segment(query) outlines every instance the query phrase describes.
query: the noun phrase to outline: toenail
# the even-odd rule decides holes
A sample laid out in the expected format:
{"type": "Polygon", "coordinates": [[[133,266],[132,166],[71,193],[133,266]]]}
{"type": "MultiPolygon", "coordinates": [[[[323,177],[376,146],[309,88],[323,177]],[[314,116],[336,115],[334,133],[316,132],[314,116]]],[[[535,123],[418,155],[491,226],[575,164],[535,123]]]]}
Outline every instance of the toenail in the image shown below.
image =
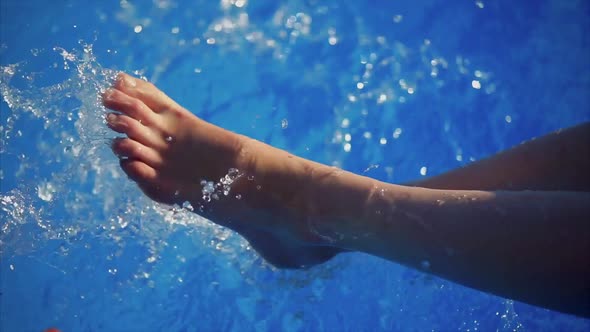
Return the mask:
{"type": "Polygon", "coordinates": [[[136,87],[137,83],[136,83],[135,79],[129,76],[123,76],[122,83],[123,81],[123,84],[129,87],[136,87]]]}
{"type": "Polygon", "coordinates": [[[117,118],[115,114],[109,113],[106,118],[108,123],[109,122],[112,123],[116,121],[117,118]]]}
{"type": "Polygon", "coordinates": [[[103,93],[103,100],[112,100],[113,92],[114,94],[114,89],[110,88],[103,93]]]}

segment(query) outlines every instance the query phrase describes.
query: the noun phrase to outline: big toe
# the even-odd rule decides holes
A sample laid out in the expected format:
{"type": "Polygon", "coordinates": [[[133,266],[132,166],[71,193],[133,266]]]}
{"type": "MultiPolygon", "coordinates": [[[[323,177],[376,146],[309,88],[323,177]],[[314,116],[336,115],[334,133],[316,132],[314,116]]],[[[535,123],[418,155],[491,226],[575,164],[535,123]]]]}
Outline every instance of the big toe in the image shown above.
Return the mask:
{"type": "Polygon", "coordinates": [[[181,108],[178,104],[155,86],[151,83],[144,80],[135,78],[125,73],[119,73],[116,79],[114,86],[117,89],[131,96],[139,99],[155,112],[158,113],[168,109],[181,108]]]}
{"type": "Polygon", "coordinates": [[[140,100],[115,89],[107,89],[103,95],[103,104],[108,108],[127,115],[145,125],[151,125],[157,122],[157,118],[153,111],[143,102],[140,100]]]}

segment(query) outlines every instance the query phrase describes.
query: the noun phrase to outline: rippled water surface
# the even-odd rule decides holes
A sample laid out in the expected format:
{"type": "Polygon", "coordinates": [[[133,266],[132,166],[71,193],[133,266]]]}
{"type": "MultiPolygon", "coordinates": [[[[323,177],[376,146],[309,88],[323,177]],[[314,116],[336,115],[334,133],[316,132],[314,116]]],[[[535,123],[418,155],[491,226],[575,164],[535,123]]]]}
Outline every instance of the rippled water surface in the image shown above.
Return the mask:
{"type": "Polygon", "coordinates": [[[108,146],[115,135],[106,128],[98,94],[108,87],[117,71],[125,71],[153,82],[195,114],[218,125],[264,141],[304,157],[398,184],[460,166],[543,133],[590,119],[590,23],[588,2],[549,0],[526,4],[503,1],[332,1],[306,0],[96,1],[20,1],[0,1],[1,184],[0,197],[1,308],[0,327],[3,331],[37,331],[54,326],[66,331],[344,331],[405,330],[587,331],[590,322],[492,296],[361,254],[344,254],[324,265],[304,271],[278,271],[265,264],[241,237],[182,208],[153,204],[122,173],[108,146]]]}

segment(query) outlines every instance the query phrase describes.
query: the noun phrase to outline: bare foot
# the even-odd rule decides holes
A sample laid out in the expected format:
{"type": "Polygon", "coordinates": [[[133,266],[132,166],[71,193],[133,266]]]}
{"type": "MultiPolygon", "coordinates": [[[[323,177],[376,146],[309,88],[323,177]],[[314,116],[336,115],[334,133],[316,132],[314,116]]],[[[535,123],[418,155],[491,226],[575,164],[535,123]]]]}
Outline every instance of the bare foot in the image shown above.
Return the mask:
{"type": "Polygon", "coordinates": [[[326,245],[307,225],[304,200],[306,194],[305,183],[310,180],[309,173],[313,163],[291,156],[286,152],[228,131],[201,120],[172,100],[152,84],[121,73],[113,87],[103,94],[103,105],[117,112],[108,114],[107,123],[110,128],[128,137],[114,140],[112,149],[121,159],[121,168],[153,200],[169,204],[189,202],[196,207],[202,207],[200,212],[216,223],[232,228],[242,234],[263,257],[277,267],[295,268],[311,266],[328,260],[343,250],[326,245]],[[204,202],[201,181],[217,181],[232,168],[239,170],[241,175],[231,187],[231,194],[208,202],[204,202]]]}

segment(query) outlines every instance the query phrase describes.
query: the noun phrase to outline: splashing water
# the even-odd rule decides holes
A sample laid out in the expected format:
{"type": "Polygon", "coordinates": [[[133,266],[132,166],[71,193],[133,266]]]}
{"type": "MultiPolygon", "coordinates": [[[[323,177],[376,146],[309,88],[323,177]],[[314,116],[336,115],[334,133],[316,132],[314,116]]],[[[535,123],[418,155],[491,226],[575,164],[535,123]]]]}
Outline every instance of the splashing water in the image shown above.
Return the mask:
{"type": "MultiPolygon", "coordinates": [[[[101,66],[93,53],[93,45],[81,43],[81,50],[67,50],[60,48],[39,55],[50,61],[57,56],[59,65],[50,64],[50,69],[36,75],[25,62],[0,67],[0,91],[3,97],[0,148],[3,174],[15,174],[2,179],[0,195],[0,255],[11,274],[7,277],[26,278],[27,264],[35,264],[37,274],[48,276],[56,272],[61,276],[48,288],[31,287],[27,295],[47,301],[58,302],[63,298],[82,303],[62,306],[53,317],[62,317],[79,308],[92,313],[93,301],[101,289],[112,288],[112,294],[103,298],[110,304],[119,303],[122,297],[146,298],[137,294],[147,290],[168,289],[182,292],[182,285],[195,283],[188,273],[193,260],[211,267],[218,263],[215,257],[232,264],[200,276],[206,280],[220,280],[224,288],[232,289],[240,286],[239,274],[268,269],[243,238],[197,215],[190,203],[172,207],[155,203],[146,198],[119,168],[118,160],[110,150],[110,143],[116,135],[106,127],[105,116],[107,112],[101,103],[100,95],[113,81],[118,72],[101,66]],[[79,272],[92,275],[93,283],[77,282],[79,272]],[[52,292],[61,292],[59,296],[45,297],[47,289],[52,292]]],[[[222,183],[219,189],[228,190],[232,181],[222,183]]],[[[21,298],[3,290],[4,298],[21,298]]],[[[115,305],[115,313],[126,307],[115,305]]],[[[51,277],[39,277],[44,281],[51,277]]]]}
{"type": "Polygon", "coordinates": [[[210,202],[212,198],[218,200],[224,196],[228,196],[231,190],[232,184],[238,179],[243,176],[242,172],[235,168],[230,168],[227,174],[220,178],[216,184],[212,181],[202,180],[200,184],[201,184],[202,188],[202,200],[206,203],[210,202]]]}
{"type": "MultiPolygon", "coordinates": [[[[326,2],[310,1],[180,1],[160,0],[141,2],[119,1],[80,11],[88,15],[88,29],[99,33],[93,44],[65,45],[52,34],[47,40],[63,46],[45,49],[35,44],[13,63],[0,66],[1,119],[0,126],[0,187],[0,266],[8,285],[27,286],[27,295],[41,303],[17,324],[44,311],[55,321],[70,321],[73,330],[93,329],[121,330],[120,322],[132,322],[134,329],[186,330],[194,327],[195,317],[207,322],[203,329],[234,329],[248,325],[260,330],[294,330],[309,321],[302,329],[329,329],[438,330],[466,322],[465,330],[479,326],[480,319],[489,319],[488,308],[499,305],[508,318],[497,316],[499,330],[515,330],[527,316],[516,303],[514,307],[441,281],[418,287],[408,287],[403,270],[365,256],[343,255],[352,261],[351,268],[339,267],[334,275],[323,269],[287,273],[266,269],[248,244],[229,230],[215,226],[197,215],[190,203],[169,207],[150,202],[122,172],[108,146],[115,134],[107,129],[99,97],[117,72],[100,66],[111,60],[124,69],[141,68],[134,73],[172,91],[182,104],[204,119],[315,160],[392,181],[415,176],[428,155],[442,162],[428,167],[429,175],[486,152],[479,147],[500,148],[525,115],[523,110],[555,109],[555,99],[580,111],[588,108],[576,102],[587,86],[585,51],[574,45],[578,32],[554,29],[550,20],[539,21],[532,10],[523,22],[516,18],[520,39],[486,37],[486,32],[497,30],[480,13],[511,15],[501,3],[478,8],[469,2],[426,2],[405,7],[402,2],[384,2],[376,7],[361,1],[326,2]],[[337,299],[351,326],[343,327],[330,310],[330,299],[337,299]],[[480,52],[473,47],[491,42],[509,58],[527,61],[508,63],[491,48],[480,52]],[[441,307],[454,307],[444,319],[428,318],[441,307]],[[563,89],[574,75],[583,81],[564,94],[563,89]],[[552,56],[539,56],[544,45],[554,45],[552,56]],[[549,59],[571,66],[567,70],[556,69],[549,59]],[[530,69],[524,76],[514,75],[513,67],[530,69]],[[478,44],[462,43],[476,35],[478,44]],[[539,24],[529,37],[529,24],[539,24]],[[539,106],[538,93],[547,96],[539,106]],[[521,107],[511,92],[528,107],[521,107]],[[355,287],[360,280],[368,287],[355,287]],[[101,58],[104,50],[111,58],[101,58]],[[339,301],[353,297],[359,301],[339,301]]],[[[580,118],[572,111],[561,109],[554,113],[538,113],[539,131],[580,118]]],[[[203,193],[224,199],[232,184],[224,178],[206,180],[203,193]]],[[[76,13],[78,28],[65,16],[63,25],[55,18],[47,27],[77,36],[82,21],[76,13]]],[[[537,6],[550,18],[559,18],[561,5],[550,6],[544,1],[537,6]]],[[[23,295],[5,288],[2,297],[20,305],[23,295]]],[[[585,12],[573,6],[565,12],[568,19],[585,12]]],[[[87,9],[84,2],[71,1],[74,10],[87,9]]]]}
{"type": "Polygon", "coordinates": [[[0,92],[9,109],[2,127],[2,135],[0,143],[4,169],[17,168],[15,173],[18,183],[3,183],[2,201],[6,203],[31,205],[42,207],[38,209],[25,209],[24,215],[8,213],[1,240],[6,251],[13,247],[6,244],[18,230],[17,225],[27,224],[29,220],[34,220],[36,225],[45,229],[48,238],[65,237],[69,229],[78,223],[71,220],[62,220],[58,222],[51,217],[51,210],[68,210],[89,215],[99,212],[87,206],[93,198],[77,188],[91,184],[93,195],[102,191],[106,181],[120,176],[111,159],[107,157],[108,134],[104,125],[104,109],[100,104],[98,97],[114,77],[115,72],[100,67],[93,54],[91,45],[81,44],[82,52],[77,53],[55,48],[63,61],[63,82],[43,86],[45,78],[28,73],[26,62],[0,67],[0,92]],[[45,156],[43,166],[30,161],[37,153],[45,156]],[[29,140],[37,138],[37,147],[29,146],[29,140]],[[26,129],[14,132],[15,125],[22,129],[22,123],[27,123],[26,129]]]}
{"type": "MultiPolygon", "coordinates": [[[[81,50],[70,51],[57,47],[47,57],[57,53],[62,65],[50,65],[63,80],[59,82],[48,82],[47,78],[30,72],[26,62],[0,67],[0,92],[9,109],[3,111],[2,135],[0,142],[4,171],[15,172],[15,181],[3,181],[0,200],[3,223],[0,238],[0,248],[3,258],[34,251],[45,246],[48,241],[64,240],[63,248],[85,246],[83,239],[100,239],[124,250],[126,238],[130,236],[143,238],[146,243],[146,250],[154,256],[165,245],[167,236],[178,229],[173,225],[190,226],[199,231],[200,236],[222,230],[192,212],[192,206],[185,204],[180,208],[161,205],[150,201],[143,196],[121,171],[109,147],[111,141],[116,135],[105,127],[106,111],[99,97],[114,81],[117,71],[101,67],[93,53],[93,45],[80,42],[81,50]],[[44,155],[44,166],[32,161],[37,154],[44,155]],[[37,147],[29,144],[31,138],[37,142],[37,147]]],[[[232,169],[215,187],[215,195],[228,193],[238,173],[232,169]]],[[[246,244],[238,236],[236,241],[228,241],[228,245],[240,248],[246,244]]],[[[138,266],[135,276],[144,276],[142,266],[138,266]]],[[[113,274],[118,269],[114,268],[108,272],[113,274]]],[[[225,251],[233,255],[235,251],[225,251]]]]}

